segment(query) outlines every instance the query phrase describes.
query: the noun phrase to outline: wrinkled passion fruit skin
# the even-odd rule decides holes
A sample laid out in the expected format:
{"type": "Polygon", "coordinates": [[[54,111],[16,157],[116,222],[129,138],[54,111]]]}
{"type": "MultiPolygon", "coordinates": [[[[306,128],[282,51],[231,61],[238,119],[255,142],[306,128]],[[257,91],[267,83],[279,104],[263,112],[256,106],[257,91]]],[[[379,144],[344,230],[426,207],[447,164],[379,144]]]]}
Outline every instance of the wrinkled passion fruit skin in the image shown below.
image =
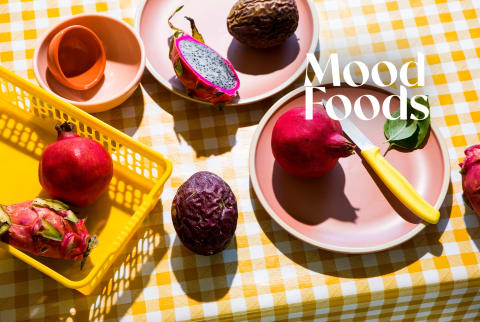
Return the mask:
{"type": "Polygon", "coordinates": [[[239,0],[232,8],[227,19],[227,27],[230,34],[238,41],[248,46],[255,48],[268,48],[280,45],[293,35],[298,26],[299,15],[295,0],[239,0]]]}
{"type": "Polygon", "coordinates": [[[180,186],[174,198],[171,211],[172,221],[178,236],[184,245],[195,253],[203,255],[213,255],[225,249],[231,241],[236,229],[238,214],[236,199],[230,187],[223,179],[216,175],[206,171],[196,173],[180,186]]]}

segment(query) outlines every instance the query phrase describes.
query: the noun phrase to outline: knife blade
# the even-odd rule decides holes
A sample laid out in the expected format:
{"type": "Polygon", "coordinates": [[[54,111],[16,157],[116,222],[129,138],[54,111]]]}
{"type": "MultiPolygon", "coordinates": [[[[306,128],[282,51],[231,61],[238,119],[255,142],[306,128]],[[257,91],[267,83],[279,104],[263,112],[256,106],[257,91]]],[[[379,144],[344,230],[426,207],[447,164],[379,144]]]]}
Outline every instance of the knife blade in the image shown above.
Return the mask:
{"type": "MultiPolygon", "coordinates": [[[[339,121],[341,124],[343,130],[347,136],[361,149],[359,150],[364,150],[369,149],[375,147],[375,146],[351,120],[350,121],[348,117],[340,120],[339,121]]],[[[332,103],[332,108],[337,116],[341,115],[344,116],[344,114],[336,107],[332,103]]],[[[323,105],[326,106],[326,102],[327,101],[323,100],[323,105]]]]}

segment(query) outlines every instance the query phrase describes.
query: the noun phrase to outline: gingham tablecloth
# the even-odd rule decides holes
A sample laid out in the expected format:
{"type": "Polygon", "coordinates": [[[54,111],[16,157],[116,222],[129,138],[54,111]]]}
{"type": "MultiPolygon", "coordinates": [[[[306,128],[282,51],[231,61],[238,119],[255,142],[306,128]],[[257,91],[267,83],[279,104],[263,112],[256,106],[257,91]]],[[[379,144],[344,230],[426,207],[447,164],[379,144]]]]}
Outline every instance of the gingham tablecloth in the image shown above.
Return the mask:
{"type": "MultiPolygon", "coordinates": [[[[480,277],[479,264],[480,228],[479,219],[462,201],[458,162],[462,160],[465,147],[480,142],[480,107],[479,103],[480,75],[480,2],[476,0],[463,1],[439,0],[382,1],[376,0],[352,1],[316,1],[320,21],[320,42],[323,58],[336,51],[345,61],[360,60],[372,65],[381,60],[389,60],[398,65],[415,58],[419,50],[426,55],[426,86],[416,92],[429,94],[433,122],[439,126],[446,141],[451,162],[451,182],[438,225],[431,225],[411,240],[388,251],[365,255],[343,255],[316,249],[292,237],[272,221],[260,205],[249,183],[248,156],[250,141],[259,120],[278,95],[261,103],[222,111],[185,101],[167,91],[146,72],[140,87],[130,99],[118,108],[96,116],[164,154],[173,161],[174,170],[158,205],[108,274],[96,293],[86,296],[62,286],[6,253],[0,253],[0,320],[100,320],[145,321],[226,318],[305,319],[316,317],[322,319],[447,319],[479,320],[480,307],[480,277]],[[195,256],[181,245],[172,226],[170,214],[171,201],[179,185],[198,170],[211,170],[226,179],[237,195],[240,215],[235,240],[226,251],[211,257],[195,256]]],[[[49,27],[68,16],[85,12],[103,12],[132,23],[137,1],[52,0],[20,1],[0,0],[0,59],[2,65],[33,81],[32,59],[36,40],[49,27]]]]}

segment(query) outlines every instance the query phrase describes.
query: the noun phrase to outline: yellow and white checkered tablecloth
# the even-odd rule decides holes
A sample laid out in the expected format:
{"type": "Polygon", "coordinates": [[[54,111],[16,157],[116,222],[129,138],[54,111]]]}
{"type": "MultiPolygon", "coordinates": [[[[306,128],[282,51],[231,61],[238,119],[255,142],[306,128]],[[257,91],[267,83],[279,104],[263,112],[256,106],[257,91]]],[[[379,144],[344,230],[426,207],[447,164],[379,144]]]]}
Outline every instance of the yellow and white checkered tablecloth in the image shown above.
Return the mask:
{"type": "MultiPolygon", "coordinates": [[[[480,141],[480,1],[437,0],[383,1],[325,0],[316,2],[320,19],[320,45],[323,59],[331,52],[338,52],[346,61],[361,60],[371,65],[381,60],[390,60],[398,66],[415,58],[419,50],[426,55],[426,87],[417,90],[429,94],[433,122],[439,126],[448,146],[451,163],[451,184],[437,225],[431,225],[410,241],[388,251],[365,255],[343,255],[316,249],[292,237],[272,221],[260,205],[249,183],[248,156],[249,145],[258,121],[278,96],[254,105],[220,111],[185,101],[167,91],[146,72],[140,88],[121,106],[98,117],[164,154],[175,163],[172,178],[167,182],[161,201],[113,267],[96,293],[86,296],[62,286],[6,253],[0,253],[0,320],[102,320],[143,321],[227,318],[300,319],[374,319],[397,320],[453,319],[476,320],[480,319],[479,268],[480,227],[479,218],[463,204],[458,163],[466,147],[480,141]],[[181,245],[172,226],[170,214],[171,201],[179,185],[197,170],[210,170],[224,177],[232,187],[238,199],[240,215],[235,240],[225,252],[211,257],[195,256],[181,245]]],[[[84,12],[103,12],[132,23],[137,1],[54,0],[16,1],[0,0],[0,59],[2,65],[33,81],[32,59],[36,39],[49,27],[68,16],[84,12]]]]}

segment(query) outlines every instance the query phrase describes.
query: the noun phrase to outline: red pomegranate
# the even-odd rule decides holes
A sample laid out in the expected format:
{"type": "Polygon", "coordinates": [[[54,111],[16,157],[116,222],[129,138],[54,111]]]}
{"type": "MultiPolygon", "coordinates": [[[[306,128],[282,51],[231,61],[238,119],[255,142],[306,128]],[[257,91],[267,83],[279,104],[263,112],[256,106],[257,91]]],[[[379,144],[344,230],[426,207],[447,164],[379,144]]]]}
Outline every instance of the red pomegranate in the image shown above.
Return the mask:
{"type": "Polygon", "coordinates": [[[322,176],[334,168],[337,163],[339,158],[347,157],[354,153],[355,145],[343,136],[343,132],[340,122],[332,119],[328,115],[325,109],[321,107],[313,107],[313,120],[306,120],[305,113],[305,107],[296,107],[286,112],[279,117],[273,129],[271,143],[273,155],[280,166],[286,171],[295,176],[309,178],[313,178],[322,176]]]}
{"type": "Polygon", "coordinates": [[[61,200],[77,206],[86,206],[91,204],[96,201],[107,188],[113,176],[113,165],[111,157],[104,147],[92,139],[80,137],[75,133],[73,124],[69,122],[64,123],[56,126],[58,137],[57,141],[48,146],[41,157],[39,168],[39,177],[40,183],[45,190],[52,198],[61,200]]]}

